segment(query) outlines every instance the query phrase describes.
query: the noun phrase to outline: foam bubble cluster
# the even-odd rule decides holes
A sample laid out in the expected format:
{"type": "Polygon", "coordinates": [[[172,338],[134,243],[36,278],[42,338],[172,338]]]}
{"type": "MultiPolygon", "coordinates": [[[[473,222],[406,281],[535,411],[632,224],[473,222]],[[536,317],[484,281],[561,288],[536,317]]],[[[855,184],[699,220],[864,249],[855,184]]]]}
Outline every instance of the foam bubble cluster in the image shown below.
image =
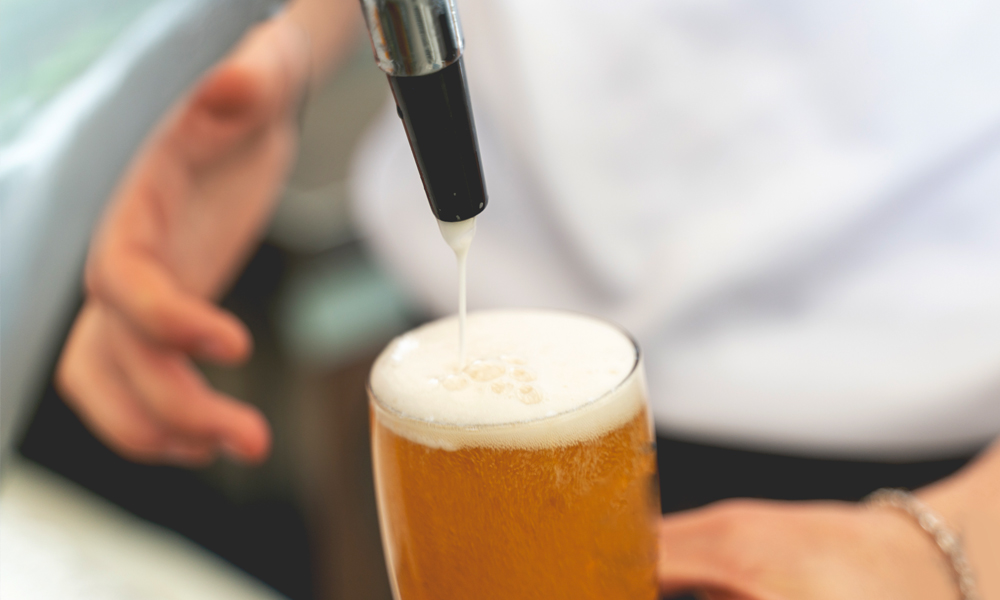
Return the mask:
{"type": "MultiPolygon", "coordinates": [[[[537,310],[480,311],[469,315],[467,359],[463,366],[459,362],[457,318],[448,318],[429,323],[394,340],[379,356],[372,370],[371,389],[380,403],[405,420],[461,428],[487,427],[539,421],[572,412],[607,396],[631,374],[636,361],[635,346],[623,332],[608,323],[579,314],[537,310]]],[[[636,387],[629,402],[621,403],[627,419],[645,402],[643,391],[636,387]]]]}

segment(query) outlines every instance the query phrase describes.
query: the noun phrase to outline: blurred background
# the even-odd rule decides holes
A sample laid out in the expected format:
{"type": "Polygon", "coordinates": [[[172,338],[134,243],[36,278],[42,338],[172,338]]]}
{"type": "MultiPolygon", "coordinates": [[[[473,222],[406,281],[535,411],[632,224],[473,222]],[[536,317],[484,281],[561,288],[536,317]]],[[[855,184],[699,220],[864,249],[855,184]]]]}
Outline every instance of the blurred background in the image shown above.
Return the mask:
{"type": "MultiPolygon", "coordinates": [[[[199,471],[137,465],[119,458],[94,438],[60,399],[50,383],[54,360],[81,300],[79,275],[90,230],[128,157],[165,107],[252,24],[275,8],[268,3],[167,0],[1,0],[0,5],[0,198],[4,227],[4,394],[24,396],[21,420],[30,424],[10,433],[16,450],[4,452],[2,569],[9,573],[28,564],[16,524],[50,519],[53,511],[85,523],[56,523],[62,531],[119,532],[108,544],[125,546],[162,533],[136,532],[132,515],[178,533],[290,599],[390,598],[378,534],[369,458],[365,378],[374,355],[391,337],[423,319],[360,245],[350,222],[346,179],[353,148],[369,122],[391,97],[384,77],[372,61],[370,43],[360,28],[350,57],[305,106],[298,160],[267,237],[222,303],[249,326],[257,347],[251,361],[236,369],[204,369],[214,387],[259,406],[274,427],[274,452],[263,466],[248,469],[225,460],[199,471]],[[110,515],[76,514],[87,502],[115,505],[110,515]],[[20,229],[50,234],[47,248],[34,247],[20,229]],[[21,297],[46,297],[27,311],[21,297]],[[115,110],[122,103],[146,107],[125,113],[115,110]],[[10,346],[30,356],[19,364],[10,346]],[[38,497],[52,511],[37,515],[38,497]]],[[[75,598],[82,581],[113,598],[119,571],[143,572],[140,561],[179,562],[175,554],[187,554],[216,569],[215,579],[241,580],[239,573],[172,538],[156,547],[144,546],[147,556],[127,558],[120,552],[80,559],[68,540],[55,539],[37,551],[39,581],[64,572],[64,586],[48,589],[75,598]],[[92,569],[109,556],[125,561],[125,568],[92,569]]],[[[211,585],[178,567],[187,584],[160,574],[120,597],[269,597],[272,592],[247,578],[241,589],[224,580],[211,585]]],[[[10,577],[3,577],[9,597],[47,597],[44,584],[35,590],[13,589],[10,577]]],[[[4,413],[7,428],[18,415],[4,413]]]]}
{"type": "MultiPolygon", "coordinates": [[[[466,52],[492,206],[478,231],[469,291],[469,306],[553,306],[601,315],[624,325],[642,345],[658,436],[664,505],[675,511],[730,497],[858,500],[880,486],[917,488],[957,470],[1000,431],[1000,209],[1000,65],[995,32],[1000,12],[991,2],[927,3],[918,10],[904,0],[821,3],[635,1],[627,11],[612,3],[487,2],[463,4],[463,29],[479,50],[466,52]]],[[[201,471],[145,466],[124,461],[89,434],[51,385],[54,363],[82,299],[80,275],[93,227],[133,156],[164,113],[254,25],[281,9],[277,0],[0,0],[0,598],[134,598],[389,599],[370,470],[365,379],[374,354],[394,335],[454,307],[454,263],[425,204],[414,164],[366,35],[359,29],[347,61],[303,105],[298,158],[265,239],[221,303],[250,327],[256,348],[242,368],[202,368],[213,387],[258,406],[274,429],[273,453],[264,465],[248,469],[223,460],[201,471]]]]}

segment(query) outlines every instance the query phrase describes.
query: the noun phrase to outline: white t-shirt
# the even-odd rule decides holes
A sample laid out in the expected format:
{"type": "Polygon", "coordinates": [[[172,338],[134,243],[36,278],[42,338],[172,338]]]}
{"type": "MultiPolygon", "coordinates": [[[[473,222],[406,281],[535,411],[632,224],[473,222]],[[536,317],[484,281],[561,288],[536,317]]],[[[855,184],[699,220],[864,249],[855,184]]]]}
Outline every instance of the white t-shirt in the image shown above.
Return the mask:
{"type": "MultiPolygon", "coordinates": [[[[974,448],[1000,433],[1000,35],[1000,3],[967,1],[851,0],[839,3],[659,1],[508,0],[459,3],[466,40],[465,57],[490,198],[469,257],[469,307],[540,306],[580,310],[617,320],[636,334],[645,354],[653,410],[660,431],[695,440],[812,455],[893,459],[941,456],[974,448]]],[[[400,123],[390,105],[360,150],[354,173],[355,215],[377,252],[425,306],[440,314],[456,307],[454,258],[437,231],[400,123]]]]}

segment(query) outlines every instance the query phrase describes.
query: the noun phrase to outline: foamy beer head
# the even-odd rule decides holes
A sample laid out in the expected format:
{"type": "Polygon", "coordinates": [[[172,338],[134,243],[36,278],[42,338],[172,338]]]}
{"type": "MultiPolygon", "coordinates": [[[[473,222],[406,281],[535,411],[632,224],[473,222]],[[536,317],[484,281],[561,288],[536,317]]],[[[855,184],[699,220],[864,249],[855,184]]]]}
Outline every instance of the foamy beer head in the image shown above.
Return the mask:
{"type": "Polygon", "coordinates": [[[653,442],[642,371],[636,345],[620,328],[583,315],[550,311],[511,310],[470,313],[466,365],[459,365],[457,319],[433,321],[394,340],[376,360],[371,376],[373,456],[386,558],[398,600],[430,598],[656,598],[654,520],[658,513],[653,442]]]}
{"type": "Polygon", "coordinates": [[[378,358],[372,370],[371,389],[382,408],[388,409],[387,422],[401,435],[431,446],[453,449],[471,444],[526,448],[559,445],[592,438],[628,420],[645,407],[642,377],[629,377],[637,367],[638,359],[635,343],[617,327],[584,315],[566,312],[531,310],[508,310],[471,313],[468,320],[468,357],[464,370],[459,366],[457,318],[437,320],[395,339],[378,358]]]}

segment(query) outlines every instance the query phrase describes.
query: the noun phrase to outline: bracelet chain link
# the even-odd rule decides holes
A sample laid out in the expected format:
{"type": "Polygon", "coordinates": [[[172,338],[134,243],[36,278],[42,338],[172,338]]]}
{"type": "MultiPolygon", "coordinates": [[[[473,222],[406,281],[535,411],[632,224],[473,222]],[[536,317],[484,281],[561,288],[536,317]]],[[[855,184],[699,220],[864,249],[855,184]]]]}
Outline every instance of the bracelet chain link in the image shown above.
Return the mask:
{"type": "Polygon", "coordinates": [[[946,523],[944,519],[910,492],[901,489],[883,488],[872,493],[865,499],[865,503],[870,506],[893,508],[907,513],[933,540],[950,562],[962,600],[980,600],[971,566],[965,554],[961,539],[946,523]]]}

